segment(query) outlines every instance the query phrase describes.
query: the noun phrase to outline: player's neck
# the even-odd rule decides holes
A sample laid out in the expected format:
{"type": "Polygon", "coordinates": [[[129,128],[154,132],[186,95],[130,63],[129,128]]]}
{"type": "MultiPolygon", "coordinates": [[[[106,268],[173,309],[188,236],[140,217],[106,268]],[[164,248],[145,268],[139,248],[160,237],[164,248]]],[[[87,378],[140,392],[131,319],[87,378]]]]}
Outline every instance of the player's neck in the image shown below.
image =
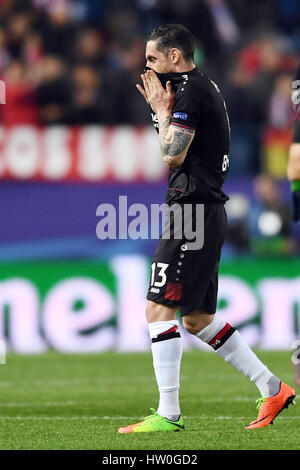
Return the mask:
{"type": "Polygon", "coordinates": [[[188,72],[194,69],[197,66],[192,62],[183,62],[183,63],[176,65],[173,71],[174,72],[179,73],[183,73],[188,72]]]}

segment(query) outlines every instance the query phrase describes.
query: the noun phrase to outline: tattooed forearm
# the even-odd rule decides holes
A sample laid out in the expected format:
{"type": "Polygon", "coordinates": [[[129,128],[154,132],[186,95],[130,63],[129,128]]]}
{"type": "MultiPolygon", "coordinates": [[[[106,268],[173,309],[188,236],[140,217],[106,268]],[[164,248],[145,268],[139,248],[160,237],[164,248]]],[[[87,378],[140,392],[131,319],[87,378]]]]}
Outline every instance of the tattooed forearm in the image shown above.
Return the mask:
{"type": "Polygon", "coordinates": [[[158,120],[159,126],[159,135],[160,139],[165,137],[169,129],[170,125],[170,116],[158,120]]]}
{"type": "Polygon", "coordinates": [[[191,141],[192,133],[188,132],[184,129],[180,129],[176,130],[172,129],[170,133],[166,135],[165,139],[162,141],[160,141],[160,146],[162,151],[164,155],[175,157],[183,152],[191,141]]]}
{"type": "Polygon", "coordinates": [[[170,117],[159,120],[159,141],[162,154],[165,161],[169,167],[175,167],[181,165],[181,157],[185,155],[193,139],[195,132],[194,130],[177,127],[170,125],[170,117]]]}

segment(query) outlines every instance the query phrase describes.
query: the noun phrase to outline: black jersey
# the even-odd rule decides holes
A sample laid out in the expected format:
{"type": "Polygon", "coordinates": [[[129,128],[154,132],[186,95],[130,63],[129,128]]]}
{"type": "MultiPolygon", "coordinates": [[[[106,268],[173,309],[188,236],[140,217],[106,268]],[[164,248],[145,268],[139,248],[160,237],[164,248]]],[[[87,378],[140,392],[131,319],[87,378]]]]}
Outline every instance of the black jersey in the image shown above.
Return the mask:
{"type": "Polygon", "coordinates": [[[294,111],[294,116],[295,118],[293,128],[293,137],[292,141],[295,143],[300,143],[300,88],[300,63],[299,65],[292,83],[292,104],[294,111]]]}
{"type": "MultiPolygon", "coordinates": [[[[166,204],[190,202],[202,203],[219,202],[225,203],[229,197],[221,190],[225,180],[229,164],[229,155],[230,133],[229,122],[224,100],[216,84],[194,67],[194,70],[184,73],[166,74],[166,78],[171,80],[173,89],[176,93],[172,110],[171,123],[176,126],[195,130],[195,136],[189,148],[184,162],[180,167],[170,168],[166,198],[166,204]]],[[[157,116],[152,112],[152,118],[154,125],[158,131],[157,116]]],[[[163,74],[157,74],[163,84],[166,79],[162,81],[163,74]]]]}

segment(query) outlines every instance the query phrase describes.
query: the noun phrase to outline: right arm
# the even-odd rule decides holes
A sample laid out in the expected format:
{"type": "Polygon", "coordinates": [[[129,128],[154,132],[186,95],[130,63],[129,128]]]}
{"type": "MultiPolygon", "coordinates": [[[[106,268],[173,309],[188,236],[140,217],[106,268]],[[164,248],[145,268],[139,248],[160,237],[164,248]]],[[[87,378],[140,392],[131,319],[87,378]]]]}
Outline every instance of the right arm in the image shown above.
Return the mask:
{"type": "Polygon", "coordinates": [[[195,130],[191,129],[187,129],[179,127],[170,123],[170,117],[166,117],[161,119],[158,115],[159,129],[159,142],[162,155],[165,162],[169,168],[174,168],[179,166],[183,164],[189,148],[193,140],[195,134],[195,130]]]}

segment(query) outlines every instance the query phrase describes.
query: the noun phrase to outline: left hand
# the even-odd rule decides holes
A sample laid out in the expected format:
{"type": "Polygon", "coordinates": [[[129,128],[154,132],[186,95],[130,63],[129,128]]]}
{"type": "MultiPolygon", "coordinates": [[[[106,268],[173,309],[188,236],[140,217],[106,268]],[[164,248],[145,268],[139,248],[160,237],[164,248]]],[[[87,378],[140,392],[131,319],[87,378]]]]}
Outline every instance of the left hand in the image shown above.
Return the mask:
{"type": "Polygon", "coordinates": [[[171,115],[173,104],[175,94],[172,89],[171,83],[169,80],[166,84],[166,89],[164,89],[159,80],[157,76],[153,70],[148,70],[143,74],[141,76],[143,82],[144,90],[140,85],[136,85],[138,89],[150,105],[153,111],[161,118],[167,117],[171,115]]]}

